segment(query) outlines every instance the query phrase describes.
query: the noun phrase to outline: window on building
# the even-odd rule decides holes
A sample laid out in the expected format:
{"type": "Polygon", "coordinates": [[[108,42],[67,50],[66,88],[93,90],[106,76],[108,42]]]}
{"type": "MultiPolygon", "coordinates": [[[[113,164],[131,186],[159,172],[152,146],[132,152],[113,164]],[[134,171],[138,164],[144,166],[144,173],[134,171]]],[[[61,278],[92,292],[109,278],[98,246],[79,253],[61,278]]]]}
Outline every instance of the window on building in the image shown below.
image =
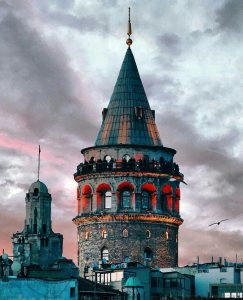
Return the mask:
{"type": "Polygon", "coordinates": [[[107,248],[102,248],[101,253],[101,258],[103,262],[108,262],[109,260],[109,252],[107,248]]]}
{"type": "Polygon", "coordinates": [[[126,238],[127,236],[128,238],[128,230],[126,229],[124,229],[122,233],[122,236],[126,238]]]}
{"type": "Polygon", "coordinates": [[[90,232],[85,232],[85,240],[89,240],[90,238],[90,232]]]}
{"type": "Polygon", "coordinates": [[[39,191],[38,188],[35,188],[34,191],[34,196],[38,196],[39,191]]]}
{"type": "Polygon", "coordinates": [[[41,246],[44,247],[45,245],[45,243],[44,238],[41,238],[41,246]]]}
{"type": "Polygon", "coordinates": [[[70,290],[70,298],[74,298],[75,296],[75,287],[71,287],[70,290]]]}
{"type": "Polygon", "coordinates": [[[106,239],[108,235],[106,230],[103,230],[101,236],[102,234],[102,238],[105,239],[106,239]]]}
{"type": "Polygon", "coordinates": [[[147,260],[151,260],[152,258],[152,250],[151,249],[147,247],[146,249],[145,247],[144,254],[144,259],[147,260]]]}
{"type": "Polygon", "coordinates": [[[151,194],[147,191],[143,191],[141,197],[142,195],[141,199],[141,203],[142,209],[149,209],[150,207],[150,202],[151,194]]]}
{"type": "Polygon", "coordinates": [[[46,229],[46,224],[42,224],[42,233],[45,234],[46,234],[47,230],[46,231],[47,227],[46,229]]]}
{"type": "Polygon", "coordinates": [[[170,239],[169,238],[169,232],[167,231],[166,230],[165,235],[166,240],[170,239]]]}
{"type": "Polygon", "coordinates": [[[148,240],[151,236],[151,233],[148,229],[146,232],[146,237],[148,240]]]}
{"type": "Polygon", "coordinates": [[[112,194],[111,191],[106,191],[104,195],[104,208],[106,209],[110,209],[111,207],[112,194]]]}
{"type": "Polygon", "coordinates": [[[33,225],[33,233],[36,234],[37,234],[37,224],[35,222],[33,225]]]}
{"type": "Polygon", "coordinates": [[[166,204],[166,200],[167,200],[165,195],[163,193],[161,196],[161,208],[162,210],[166,210],[167,206],[166,204]]]}
{"type": "Polygon", "coordinates": [[[124,190],[123,192],[122,190],[121,197],[121,208],[130,208],[131,196],[131,192],[128,190],[124,190]]]}
{"type": "Polygon", "coordinates": [[[49,239],[47,238],[45,238],[45,247],[48,247],[49,241],[49,239]]]}

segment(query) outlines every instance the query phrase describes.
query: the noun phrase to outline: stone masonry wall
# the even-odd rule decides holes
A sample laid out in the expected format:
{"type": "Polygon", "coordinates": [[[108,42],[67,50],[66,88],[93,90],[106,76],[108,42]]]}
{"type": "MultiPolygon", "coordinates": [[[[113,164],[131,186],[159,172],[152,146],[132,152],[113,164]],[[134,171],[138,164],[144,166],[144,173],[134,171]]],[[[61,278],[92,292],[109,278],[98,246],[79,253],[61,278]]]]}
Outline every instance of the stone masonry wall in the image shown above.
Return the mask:
{"type": "Polygon", "coordinates": [[[144,264],[148,264],[153,267],[170,267],[177,266],[178,262],[178,226],[170,224],[156,222],[130,221],[114,222],[81,224],[78,228],[78,237],[79,267],[82,275],[85,266],[93,267],[95,263],[99,263],[98,258],[101,262],[101,252],[104,247],[108,249],[109,253],[109,263],[119,263],[124,262],[125,257],[129,257],[131,261],[136,261],[144,264]],[[152,252],[152,258],[145,260],[144,257],[144,250],[149,248],[152,252]],[[124,229],[128,229],[128,237],[124,237],[123,234],[124,229]],[[102,239],[102,231],[107,231],[107,237],[102,239]],[[150,232],[150,238],[149,236],[148,229],[150,232]]]}

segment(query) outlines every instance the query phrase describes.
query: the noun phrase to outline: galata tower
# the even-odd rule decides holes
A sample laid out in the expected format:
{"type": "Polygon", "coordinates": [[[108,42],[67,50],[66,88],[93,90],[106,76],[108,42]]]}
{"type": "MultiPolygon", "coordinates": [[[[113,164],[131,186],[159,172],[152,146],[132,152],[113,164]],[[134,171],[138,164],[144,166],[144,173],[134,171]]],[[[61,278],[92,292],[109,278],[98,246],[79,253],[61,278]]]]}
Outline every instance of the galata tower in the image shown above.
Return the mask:
{"type": "Polygon", "coordinates": [[[77,215],[73,220],[77,227],[78,241],[78,263],[81,274],[85,273],[89,267],[96,268],[102,263],[114,264],[131,261],[135,261],[154,267],[175,267],[178,263],[178,230],[183,221],[180,216],[180,182],[183,182],[183,174],[179,172],[179,167],[174,161],[175,150],[163,146],[155,121],[155,111],[151,109],[141,80],[131,48],[131,25],[129,16],[128,29],[127,50],[112,94],[108,106],[102,110],[102,123],[94,146],[82,149],[83,162],[78,165],[74,178],[78,184],[77,193],[77,215]]]}

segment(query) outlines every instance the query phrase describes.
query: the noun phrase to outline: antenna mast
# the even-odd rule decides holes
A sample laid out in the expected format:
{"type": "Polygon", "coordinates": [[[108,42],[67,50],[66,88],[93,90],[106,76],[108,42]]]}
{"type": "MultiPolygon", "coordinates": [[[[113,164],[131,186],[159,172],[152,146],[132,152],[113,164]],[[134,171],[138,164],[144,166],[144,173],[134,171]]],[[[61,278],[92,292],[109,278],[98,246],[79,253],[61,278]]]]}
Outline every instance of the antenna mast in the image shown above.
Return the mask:
{"type": "Polygon", "coordinates": [[[38,160],[38,181],[39,181],[40,167],[40,157],[41,149],[39,144],[38,160]]]}
{"type": "Polygon", "coordinates": [[[129,48],[132,43],[132,39],[130,37],[132,33],[132,30],[130,16],[130,6],[128,9],[128,30],[127,32],[128,38],[126,42],[128,46],[129,48]]]}

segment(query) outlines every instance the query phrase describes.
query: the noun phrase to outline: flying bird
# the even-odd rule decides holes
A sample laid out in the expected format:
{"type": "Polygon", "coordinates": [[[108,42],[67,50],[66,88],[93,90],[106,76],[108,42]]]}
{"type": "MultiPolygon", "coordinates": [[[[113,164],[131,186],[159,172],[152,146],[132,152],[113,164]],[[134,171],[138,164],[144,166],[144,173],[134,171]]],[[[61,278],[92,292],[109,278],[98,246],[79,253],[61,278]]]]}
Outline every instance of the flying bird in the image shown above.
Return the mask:
{"type": "Polygon", "coordinates": [[[221,221],[210,224],[209,227],[213,225],[220,225],[220,223],[226,221],[230,219],[224,219],[222,220],[221,221]]]}

